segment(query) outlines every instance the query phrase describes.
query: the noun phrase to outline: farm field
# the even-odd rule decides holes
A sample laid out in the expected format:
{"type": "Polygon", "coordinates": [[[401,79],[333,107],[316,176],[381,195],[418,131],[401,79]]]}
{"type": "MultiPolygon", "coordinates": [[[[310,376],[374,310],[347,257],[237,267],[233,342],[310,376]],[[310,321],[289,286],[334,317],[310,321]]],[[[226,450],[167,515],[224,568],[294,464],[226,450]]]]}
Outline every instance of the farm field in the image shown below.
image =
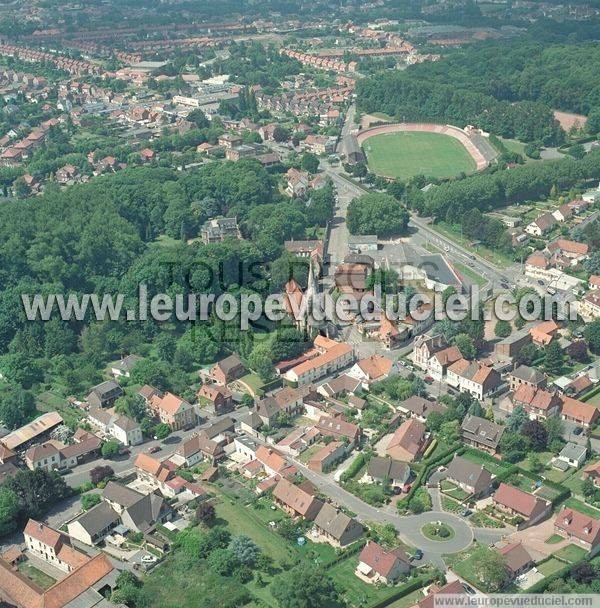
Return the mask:
{"type": "Polygon", "coordinates": [[[438,133],[420,132],[398,132],[378,135],[371,137],[365,142],[363,147],[371,170],[377,174],[388,177],[406,179],[416,175],[422,175],[435,178],[454,177],[462,172],[469,173],[475,171],[476,167],[475,162],[460,142],[452,137],[438,133]]]}

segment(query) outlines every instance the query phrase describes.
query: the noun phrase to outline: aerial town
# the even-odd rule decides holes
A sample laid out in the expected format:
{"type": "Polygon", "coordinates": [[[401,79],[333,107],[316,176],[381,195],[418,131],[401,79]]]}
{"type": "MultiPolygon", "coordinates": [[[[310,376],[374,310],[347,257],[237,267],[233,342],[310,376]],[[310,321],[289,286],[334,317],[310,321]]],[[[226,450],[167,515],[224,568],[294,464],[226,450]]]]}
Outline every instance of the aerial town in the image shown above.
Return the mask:
{"type": "Polygon", "coordinates": [[[600,88],[600,6],[593,0],[471,2],[466,0],[349,1],[16,0],[0,5],[0,605],[15,608],[432,608],[444,598],[483,599],[490,595],[585,594],[600,603],[600,88]],[[319,316],[314,310],[328,300],[334,313],[319,316]]]}

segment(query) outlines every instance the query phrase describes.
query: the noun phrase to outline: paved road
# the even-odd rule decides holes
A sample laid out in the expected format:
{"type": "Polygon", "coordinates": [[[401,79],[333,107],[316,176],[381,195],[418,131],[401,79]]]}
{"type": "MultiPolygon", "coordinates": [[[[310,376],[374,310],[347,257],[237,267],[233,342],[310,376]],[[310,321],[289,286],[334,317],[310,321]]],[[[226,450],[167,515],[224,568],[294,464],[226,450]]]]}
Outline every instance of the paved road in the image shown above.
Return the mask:
{"type": "Polygon", "coordinates": [[[248,408],[240,407],[232,412],[211,418],[202,424],[189,430],[173,433],[165,440],[151,440],[137,446],[131,446],[129,455],[108,460],[100,458],[78,466],[70,473],[63,477],[70,487],[76,488],[90,480],[89,471],[98,466],[111,466],[117,476],[125,476],[133,470],[133,463],[138,454],[147,452],[156,445],[161,449],[152,455],[162,460],[172,455],[181,444],[204,428],[227,416],[237,420],[248,412],[248,408]]]}
{"type": "Polygon", "coordinates": [[[436,511],[430,511],[418,515],[400,516],[394,512],[393,507],[389,506],[378,508],[369,505],[337,484],[326,476],[311,470],[298,461],[293,461],[306,478],[325,494],[334,500],[337,504],[346,508],[356,514],[356,518],[363,523],[374,522],[385,524],[389,523],[393,524],[402,540],[424,551],[424,560],[443,566],[442,555],[461,551],[470,545],[474,536],[473,530],[463,519],[451,513],[436,511]],[[451,540],[440,542],[430,540],[422,534],[421,529],[426,523],[442,521],[451,526],[455,532],[455,536],[451,540]]]}

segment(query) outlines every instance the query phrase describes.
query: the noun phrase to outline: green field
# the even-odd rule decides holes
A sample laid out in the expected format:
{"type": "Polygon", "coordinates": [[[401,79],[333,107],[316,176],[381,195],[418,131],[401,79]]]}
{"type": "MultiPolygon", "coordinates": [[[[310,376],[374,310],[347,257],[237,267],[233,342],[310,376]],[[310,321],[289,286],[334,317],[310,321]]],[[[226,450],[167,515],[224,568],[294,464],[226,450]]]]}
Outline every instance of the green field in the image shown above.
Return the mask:
{"type": "Polygon", "coordinates": [[[405,179],[418,175],[435,178],[454,177],[462,172],[469,173],[475,171],[476,166],[474,161],[460,142],[452,137],[438,133],[420,132],[398,132],[378,135],[371,137],[364,142],[363,146],[370,168],[374,173],[384,176],[405,179]]]}

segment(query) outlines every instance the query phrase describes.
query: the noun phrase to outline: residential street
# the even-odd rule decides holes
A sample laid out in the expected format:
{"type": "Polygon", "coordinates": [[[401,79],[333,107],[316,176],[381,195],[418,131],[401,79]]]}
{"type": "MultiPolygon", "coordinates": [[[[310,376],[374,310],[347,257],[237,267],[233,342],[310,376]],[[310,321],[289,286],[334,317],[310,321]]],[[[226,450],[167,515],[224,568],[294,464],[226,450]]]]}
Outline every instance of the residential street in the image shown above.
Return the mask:
{"type": "Polygon", "coordinates": [[[474,538],[486,544],[499,540],[506,531],[499,530],[472,528],[464,519],[451,513],[439,511],[430,511],[415,515],[401,516],[395,513],[394,508],[390,506],[378,508],[369,505],[341,487],[330,478],[320,473],[314,472],[297,460],[293,463],[299,468],[303,475],[321,491],[340,505],[355,513],[358,520],[364,523],[375,522],[385,524],[389,523],[393,524],[402,540],[422,550],[424,554],[423,560],[443,567],[442,555],[459,552],[469,546],[474,538]],[[427,523],[439,521],[448,524],[453,528],[455,535],[451,540],[440,542],[431,540],[422,535],[421,528],[427,523]]]}

